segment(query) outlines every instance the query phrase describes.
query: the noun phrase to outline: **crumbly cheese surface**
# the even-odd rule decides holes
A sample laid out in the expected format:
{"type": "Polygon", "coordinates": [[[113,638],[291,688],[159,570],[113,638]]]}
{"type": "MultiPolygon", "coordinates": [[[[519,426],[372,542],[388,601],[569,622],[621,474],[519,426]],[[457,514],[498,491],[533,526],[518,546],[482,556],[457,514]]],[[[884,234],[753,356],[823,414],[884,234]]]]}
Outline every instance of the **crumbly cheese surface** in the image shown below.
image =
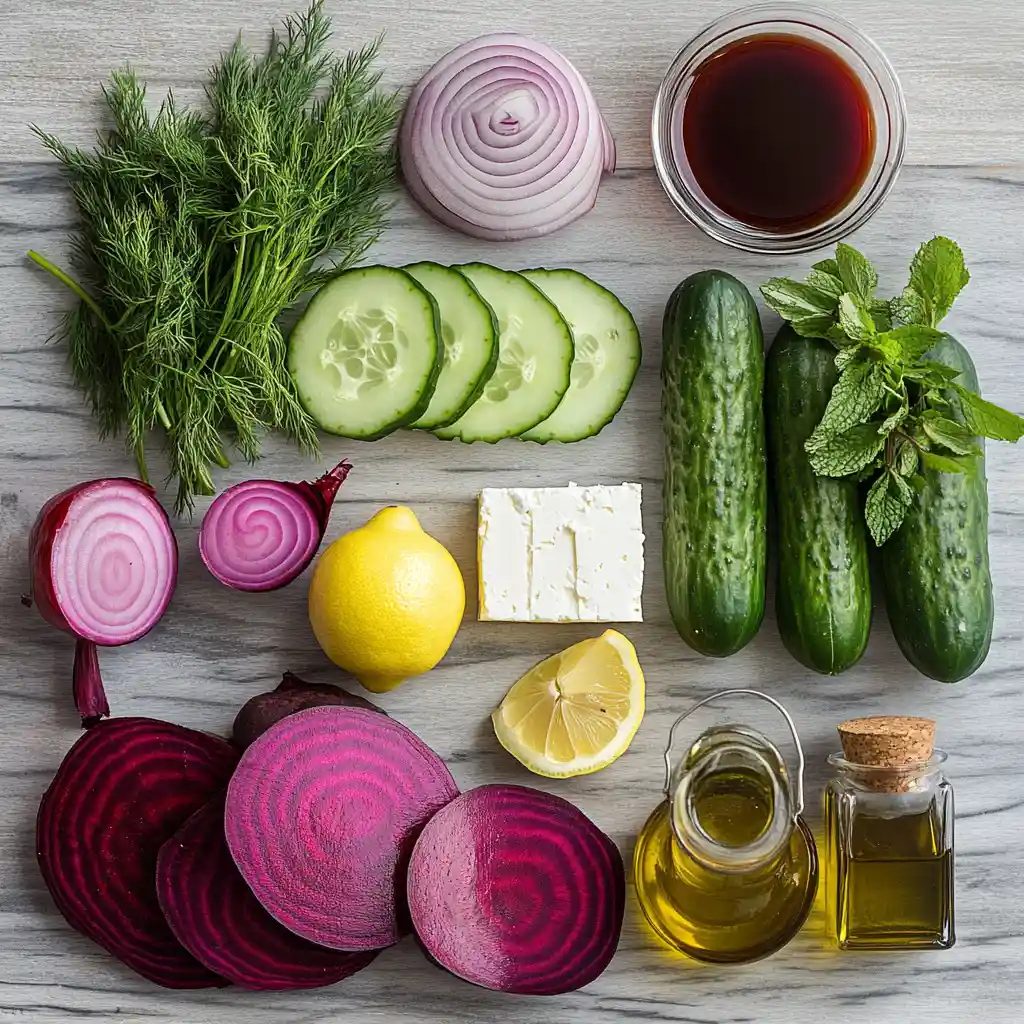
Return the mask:
{"type": "Polygon", "coordinates": [[[550,622],[573,621],[612,622],[642,621],[641,601],[644,563],[640,484],[625,483],[619,486],[569,486],[565,488],[486,488],[480,494],[478,530],[479,610],[480,620],[550,622]]]}

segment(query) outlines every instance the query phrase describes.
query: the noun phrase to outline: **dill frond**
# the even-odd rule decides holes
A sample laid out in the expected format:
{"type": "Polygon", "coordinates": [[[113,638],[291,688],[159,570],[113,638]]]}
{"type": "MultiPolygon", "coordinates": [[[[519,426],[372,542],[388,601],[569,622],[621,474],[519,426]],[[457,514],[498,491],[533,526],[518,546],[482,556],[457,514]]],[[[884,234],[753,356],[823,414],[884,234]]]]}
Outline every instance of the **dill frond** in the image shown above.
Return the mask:
{"type": "Polygon", "coordinates": [[[282,432],[309,454],[318,452],[316,428],[299,403],[285,365],[287,344],[278,320],[333,272],[356,262],[383,230],[396,169],[392,142],[399,112],[398,97],[378,92],[379,75],[373,70],[381,41],[340,57],[328,50],[330,24],[318,0],[305,13],[288,18],[260,56],[236,42],[211,71],[206,90],[210,111],[185,110],[170,93],[152,118],[147,111],[145,86],[129,67],[114,72],[103,91],[112,124],[91,152],[70,147],[37,128],[33,129],[65,171],[79,215],[79,226],[70,243],[74,279],[34,253],[31,257],[73,289],[81,300],[61,325],[75,381],[87,397],[102,435],[122,432],[143,473],[145,447],[158,430],[177,489],[177,511],[191,509],[195,495],[214,493],[212,466],[226,464],[222,434],[227,433],[244,459],[255,461],[267,430],[282,432]]]}

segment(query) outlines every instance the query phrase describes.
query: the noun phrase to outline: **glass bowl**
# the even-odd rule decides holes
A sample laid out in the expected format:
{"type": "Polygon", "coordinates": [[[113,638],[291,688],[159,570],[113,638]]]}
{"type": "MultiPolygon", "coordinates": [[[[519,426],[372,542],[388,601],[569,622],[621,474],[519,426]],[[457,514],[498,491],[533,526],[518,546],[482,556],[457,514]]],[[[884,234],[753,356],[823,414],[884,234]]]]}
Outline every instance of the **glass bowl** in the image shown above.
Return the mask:
{"type": "Polygon", "coordinates": [[[652,117],[652,145],[654,164],[664,190],[679,212],[710,236],[730,246],[756,253],[802,253],[830,245],[855,231],[869,219],[894,186],[904,157],[906,141],[906,108],[903,92],[893,67],[877,45],[850,23],[832,14],[801,5],[759,4],[732,12],[708,25],[677,54],[658,91],[652,117]],[[874,146],[871,162],[861,185],[844,205],[820,223],[788,232],[749,225],[720,210],[706,195],[695,179],[683,143],[683,108],[699,67],[723,48],[749,38],[764,35],[795,37],[828,49],[845,62],[861,82],[869,100],[874,122],[874,146]]]}

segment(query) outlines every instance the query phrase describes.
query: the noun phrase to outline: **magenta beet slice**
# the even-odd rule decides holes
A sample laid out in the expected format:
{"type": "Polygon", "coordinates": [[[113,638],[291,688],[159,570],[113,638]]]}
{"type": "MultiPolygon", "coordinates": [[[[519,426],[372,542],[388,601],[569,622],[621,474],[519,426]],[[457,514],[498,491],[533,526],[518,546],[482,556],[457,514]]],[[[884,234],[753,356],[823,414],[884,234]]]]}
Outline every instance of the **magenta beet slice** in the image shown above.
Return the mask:
{"type": "Polygon", "coordinates": [[[444,761],[407,728],[378,712],[353,707],[321,706],[301,711],[280,720],[246,749],[228,787],[225,812],[225,835],[234,862],[262,907],[291,932],[319,945],[349,951],[377,949],[393,944],[409,930],[404,882],[409,857],[418,832],[434,813],[459,794],[444,761]]]}
{"type": "Polygon", "coordinates": [[[312,988],[335,984],[366,966],[377,956],[377,951],[352,953],[322,948],[289,932],[265,911],[245,883],[234,864],[224,837],[224,800],[219,797],[196,812],[161,848],[157,863],[157,890],[162,911],[177,939],[206,967],[234,984],[253,990],[283,990],[312,988]]]}
{"type": "Polygon", "coordinates": [[[415,846],[408,872],[408,899],[413,924],[422,946],[440,965],[465,980],[490,989],[523,994],[549,995],[573,991],[596,979],[610,963],[618,943],[624,911],[625,881],[621,855],[613,842],[570,802],[534,789],[508,785],[487,785],[465,793],[437,813],[423,830],[415,846]]]}
{"type": "Polygon", "coordinates": [[[43,878],[64,918],[73,926],[144,977],[164,987],[185,989],[221,986],[226,982],[197,961],[174,937],[160,909],[156,891],[156,860],[161,846],[196,811],[226,786],[238,755],[228,743],[210,735],[148,718],[117,718],[98,722],[74,744],[42,799],[37,816],[37,856],[43,878]]]}

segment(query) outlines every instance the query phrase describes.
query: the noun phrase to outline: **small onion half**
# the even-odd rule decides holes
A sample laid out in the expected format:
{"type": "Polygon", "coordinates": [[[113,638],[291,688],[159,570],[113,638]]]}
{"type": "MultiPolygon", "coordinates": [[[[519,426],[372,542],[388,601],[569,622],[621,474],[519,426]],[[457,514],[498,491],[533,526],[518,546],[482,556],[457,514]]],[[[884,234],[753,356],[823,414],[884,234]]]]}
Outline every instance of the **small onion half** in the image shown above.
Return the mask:
{"type": "Polygon", "coordinates": [[[553,47],[515,33],[488,34],[457,47],[436,63],[412,91],[398,138],[403,175],[411,195],[440,222],[470,235],[489,240],[513,240],[543,235],[561,228],[589,211],[595,203],[602,174],[615,170],[615,144],[589,88],[577,69],[553,47]]]}
{"type": "Polygon", "coordinates": [[[244,591],[265,591],[277,589],[293,581],[308,565],[317,551],[328,522],[333,502],[352,466],[344,461],[316,481],[296,483],[268,480],[250,480],[229,488],[213,501],[204,518],[199,535],[200,554],[210,573],[227,586],[244,591]]]}
{"type": "Polygon", "coordinates": [[[73,681],[75,702],[86,726],[109,714],[109,707],[100,677],[96,646],[119,646],[141,638],[160,620],[171,598],[176,582],[178,553],[174,535],[165,512],[149,485],[125,477],[84,482],[51,498],[41,510],[31,532],[29,546],[32,599],[45,621],[77,637],[73,681]]]}

